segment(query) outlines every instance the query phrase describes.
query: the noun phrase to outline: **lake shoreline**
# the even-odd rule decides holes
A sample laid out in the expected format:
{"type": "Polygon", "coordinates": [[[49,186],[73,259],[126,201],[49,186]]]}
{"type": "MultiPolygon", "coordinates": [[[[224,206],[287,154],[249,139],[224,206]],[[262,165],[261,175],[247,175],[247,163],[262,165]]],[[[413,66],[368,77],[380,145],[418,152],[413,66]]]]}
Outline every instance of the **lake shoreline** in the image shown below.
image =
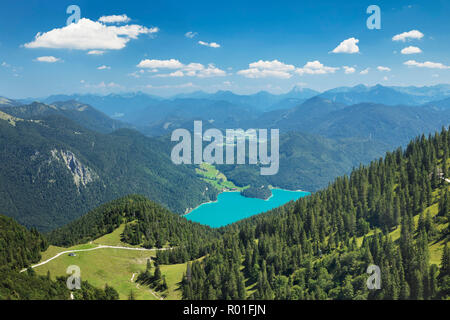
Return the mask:
{"type": "Polygon", "coordinates": [[[197,222],[215,228],[230,224],[236,221],[244,219],[273,209],[281,206],[291,201],[295,201],[303,197],[310,195],[312,193],[302,190],[291,190],[272,187],[273,193],[268,199],[245,197],[238,191],[224,191],[218,194],[217,199],[213,201],[204,202],[188,212],[181,215],[190,221],[197,222]],[[195,212],[195,215],[190,215],[195,212]]]}
{"type": "MultiPolygon", "coordinates": [[[[183,217],[184,217],[190,214],[190,213],[198,208],[203,205],[213,203],[215,203],[219,201],[216,199],[215,201],[209,200],[211,201],[204,202],[198,205],[194,208],[190,208],[190,210],[186,213],[179,215],[183,217]]],[[[270,187],[272,186],[268,187],[272,190],[281,190],[291,192],[303,192],[310,193],[310,192],[303,190],[299,189],[297,190],[293,190],[285,189],[278,187],[270,187]]],[[[225,191],[222,191],[218,193],[217,198],[220,194],[225,193],[239,192],[240,193],[242,191],[234,190],[229,190],[225,191]]],[[[266,199],[257,198],[252,198],[254,199],[259,199],[264,201],[268,201],[273,197],[273,193],[272,192],[271,196],[266,199]]],[[[247,198],[251,198],[253,197],[245,197],[247,198]]]]}

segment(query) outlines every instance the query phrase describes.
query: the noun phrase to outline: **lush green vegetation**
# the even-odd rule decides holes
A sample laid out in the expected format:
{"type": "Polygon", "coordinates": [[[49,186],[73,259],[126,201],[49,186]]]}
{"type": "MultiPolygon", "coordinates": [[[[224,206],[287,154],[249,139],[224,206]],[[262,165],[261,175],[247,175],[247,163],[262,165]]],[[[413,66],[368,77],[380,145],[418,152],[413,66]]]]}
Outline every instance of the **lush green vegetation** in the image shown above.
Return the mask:
{"type": "MultiPolygon", "coordinates": [[[[183,281],[183,299],[240,299],[244,298],[263,299],[432,299],[449,298],[449,250],[446,244],[449,240],[449,185],[442,177],[448,177],[450,137],[449,131],[443,129],[442,133],[426,138],[422,136],[409,144],[405,151],[399,149],[365,167],[361,167],[347,176],[339,178],[327,188],[294,203],[245,220],[223,229],[223,236],[205,258],[188,266],[183,281]],[[366,286],[366,269],[371,263],[381,267],[381,290],[368,290],[366,286]],[[440,266],[430,263],[430,250],[441,250],[440,266]],[[436,214],[432,216],[432,210],[437,207],[436,214]]],[[[164,254],[176,255],[177,249],[164,254]]]]}
{"type": "MultiPolygon", "coordinates": [[[[147,259],[152,259],[156,255],[151,251],[138,251],[108,248],[98,249],[99,250],[77,252],[74,257],[65,254],[41,266],[35,268],[36,274],[44,276],[49,272],[53,281],[61,277],[66,277],[66,270],[71,265],[76,265],[80,268],[82,281],[87,281],[96,288],[113,287],[118,293],[119,299],[126,300],[132,289],[136,298],[150,300],[155,299],[155,296],[147,289],[141,286],[136,288],[135,277],[144,270],[147,259]],[[130,281],[135,274],[133,281],[130,281]]],[[[67,251],[69,249],[59,248],[63,251],[67,251]]],[[[181,273],[178,281],[181,281],[181,273]]]]}
{"type": "MultiPolygon", "coordinates": [[[[47,243],[43,236],[39,234],[36,230],[29,231],[11,218],[0,215],[0,300],[66,300],[70,298],[70,292],[66,286],[67,276],[65,273],[54,281],[52,279],[49,271],[41,275],[37,275],[30,265],[39,261],[41,257],[41,251],[47,249],[47,243]],[[27,272],[19,272],[22,268],[28,266],[27,272]]],[[[113,300],[118,299],[118,294],[114,288],[107,286],[103,289],[99,289],[92,286],[87,281],[83,281],[81,285],[81,289],[73,293],[75,299],[92,300],[113,300]]]]}
{"type": "Polygon", "coordinates": [[[236,186],[233,182],[229,181],[225,175],[215,168],[215,166],[207,163],[202,163],[196,170],[197,174],[199,174],[205,182],[207,182],[220,192],[227,191],[243,191],[248,187],[240,187],[236,186]]]}
{"type": "Polygon", "coordinates": [[[182,217],[172,213],[168,210],[142,196],[131,195],[103,205],[71,223],[48,234],[49,242],[55,245],[70,246],[88,242],[112,232],[123,224],[125,224],[121,237],[121,241],[133,245],[140,245],[147,248],[170,246],[170,247],[183,246],[189,246],[189,258],[197,258],[203,255],[204,251],[200,250],[205,242],[218,237],[218,232],[206,226],[191,222],[182,217]]]}
{"type": "Polygon", "coordinates": [[[266,185],[261,185],[263,186],[255,187],[257,186],[252,186],[242,191],[241,190],[241,195],[252,198],[269,199],[272,195],[271,189],[266,185]]]}
{"type": "Polygon", "coordinates": [[[177,166],[172,163],[170,157],[170,145],[155,139],[146,137],[135,131],[128,129],[121,129],[109,134],[97,133],[86,129],[65,118],[58,116],[49,116],[38,121],[0,120],[0,205],[3,213],[14,218],[27,227],[35,227],[41,231],[48,231],[71,221],[92,209],[104,203],[132,193],[142,194],[179,214],[185,213],[186,208],[192,208],[202,203],[216,198],[218,192],[207,183],[198,178],[193,167],[177,166]]]}
{"type": "Polygon", "coordinates": [[[11,218],[1,215],[0,216],[0,266],[14,270],[18,270],[28,266],[33,263],[38,261],[42,258],[40,252],[46,250],[48,246],[48,242],[34,229],[29,231],[11,218]]]}

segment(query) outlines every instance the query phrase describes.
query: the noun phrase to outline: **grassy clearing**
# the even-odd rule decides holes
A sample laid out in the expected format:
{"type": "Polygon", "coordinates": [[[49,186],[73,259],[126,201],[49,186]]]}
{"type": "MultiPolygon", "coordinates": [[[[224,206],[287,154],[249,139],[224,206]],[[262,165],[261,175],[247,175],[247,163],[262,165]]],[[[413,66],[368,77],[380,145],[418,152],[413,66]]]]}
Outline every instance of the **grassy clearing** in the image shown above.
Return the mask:
{"type": "Polygon", "coordinates": [[[153,300],[155,298],[148,289],[141,287],[137,288],[135,283],[131,281],[133,273],[137,273],[145,270],[146,263],[147,259],[155,256],[155,252],[143,251],[137,251],[118,249],[105,248],[92,251],[82,252],[78,252],[74,258],[67,255],[63,255],[35,269],[38,274],[46,275],[49,270],[52,278],[59,276],[66,276],[67,267],[71,265],[76,265],[80,267],[82,280],[87,280],[94,286],[102,288],[107,284],[114,287],[119,293],[121,299],[126,299],[132,289],[136,295],[137,299],[153,300]]]}
{"type": "Polygon", "coordinates": [[[181,282],[183,275],[186,271],[187,263],[182,264],[168,265],[160,265],[162,275],[165,275],[167,284],[169,288],[167,294],[166,299],[171,300],[181,300],[182,294],[180,287],[181,282]]]}
{"type": "MultiPolygon", "coordinates": [[[[118,292],[121,300],[127,299],[132,289],[137,300],[155,300],[158,298],[145,286],[139,285],[134,282],[138,274],[146,269],[147,260],[155,257],[156,253],[149,251],[140,251],[106,248],[96,250],[83,252],[76,252],[76,257],[71,257],[67,254],[62,255],[44,265],[34,268],[38,274],[46,275],[49,270],[53,279],[59,276],[66,276],[67,267],[71,265],[76,265],[80,267],[82,279],[87,280],[93,285],[102,289],[107,284],[115,288],[118,292]],[[134,273],[136,275],[131,282],[134,273]]],[[[121,242],[121,235],[125,227],[125,223],[114,231],[91,242],[91,243],[79,245],[68,248],[54,246],[50,246],[42,255],[41,261],[47,260],[62,252],[66,251],[95,248],[100,245],[131,247],[137,247],[121,242]]],[[[168,289],[164,294],[167,295],[166,299],[174,300],[181,299],[181,292],[179,288],[182,277],[186,269],[187,263],[175,265],[161,265],[161,272],[166,278],[168,289]]],[[[157,292],[157,296],[162,296],[162,293],[157,292]]]]}
{"type": "MultiPolygon", "coordinates": [[[[94,244],[102,245],[117,246],[133,248],[141,247],[138,245],[131,245],[122,241],[122,237],[121,236],[125,228],[125,224],[122,224],[115,230],[111,233],[105,235],[91,242],[94,244]]],[[[135,224],[135,222],[131,222],[127,225],[134,224],[135,224]]]]}
{"type": "Polygon", "coordinates": [[[248,186],[244,187],[240,187],[236,186],[233,182],[227,180],[227,178],[225,175],[215,168],[215,166],[207,163],[202,163],[199,168],[195,169],[198,175],[202,176],[202,180],[206,181],[219,191],[241,191],[249,187],[248,186]]]}

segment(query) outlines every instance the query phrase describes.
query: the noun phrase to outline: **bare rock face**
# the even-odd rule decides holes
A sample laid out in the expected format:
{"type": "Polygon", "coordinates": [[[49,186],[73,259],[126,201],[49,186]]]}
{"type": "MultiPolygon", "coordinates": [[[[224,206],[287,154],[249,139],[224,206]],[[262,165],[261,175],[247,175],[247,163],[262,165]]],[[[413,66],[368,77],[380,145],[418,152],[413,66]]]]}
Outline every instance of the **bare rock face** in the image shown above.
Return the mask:
{"type": "Polygon", "coordinates": [[[63,162],[72,175],[75,183],[78,188],[85,187],[90,183],[97,179],[98,179],[98,175],[90,168],[82,163],[82,162],[78,160],[75,154],[68,150],[67,151],[59,150],[55,149],[51,151],[52,157],[56,160],[63,162]]]}

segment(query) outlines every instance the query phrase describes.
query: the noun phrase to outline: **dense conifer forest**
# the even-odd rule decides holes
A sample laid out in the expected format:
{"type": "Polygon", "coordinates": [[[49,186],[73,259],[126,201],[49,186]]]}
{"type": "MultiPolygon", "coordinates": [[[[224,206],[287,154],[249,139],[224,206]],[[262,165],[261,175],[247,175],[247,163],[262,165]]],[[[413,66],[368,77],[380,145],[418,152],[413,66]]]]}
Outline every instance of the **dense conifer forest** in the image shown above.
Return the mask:
{"type": "MultiPolygon", "coordinates": [[[[373,161],[370,165],[356,169],[350,175],[339,178],[327,188],[310,196],[276,209],[268,213],[253,217],[224,228],[222,239],[216,242],[213,250],[203,259],[189,264],[182,283],[184,299],[404,299],[433,299],[448,298],[450,287],[449,233],[449,185],[444,178],[448,176],[450,135],[447,129],[427,138],[423,136],[411,142],[404,152],[400,149],[386,154],[385,158],[373,161]],[[381,268],[381,290],[368,290],[366,284],[367,275],[366,270],[371,263],[381,268]],[[430,263],[430,247],[437,243],[445,243],[440,265],[430,263]]],[[[170,263],[177,250],[158,254],[162,261],[170,263]]]]}
{"type": "MultiPolygon", "coordinates": [[[[149,248],[168,246],[173,247],[181,246],[183,252],[189,246],[189,253],[198,252],[192,256],[201,256],[198,250],[211,240],[218,238],[219,232],[209,227],[188,221],[184,218],[171,212],[162,206],[139,195],[131,195],[113,201],[103,205],[71,223],[48,234],[48,241],[54,245],[67,246],[88,242],[113,231],[122,224],[126,224],[122,237],[124,242],[149,248]]],[[[191,259],[190,255],[187,260],[191,259]]]]}

